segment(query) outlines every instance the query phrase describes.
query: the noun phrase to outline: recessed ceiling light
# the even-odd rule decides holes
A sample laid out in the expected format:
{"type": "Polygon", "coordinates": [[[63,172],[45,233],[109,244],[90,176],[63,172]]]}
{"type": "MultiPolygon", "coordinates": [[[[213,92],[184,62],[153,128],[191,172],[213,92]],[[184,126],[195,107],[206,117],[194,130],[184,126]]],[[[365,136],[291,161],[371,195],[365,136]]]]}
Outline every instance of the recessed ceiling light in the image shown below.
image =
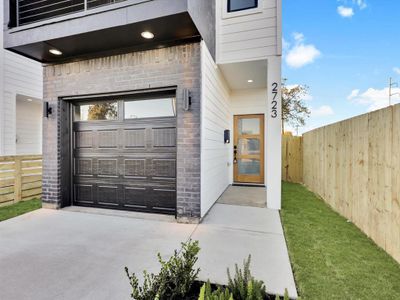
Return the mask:
{"type": "Polygon", "coordinates": [[[27,102],[32,102],[33,100],[29,98],[25,100],[29,101],[27,102]]]}
{"type": "Polygon", "coordinates": [[[141,33],[141,36],[146,39],[152,39],[154,38],[154,34],[152,32],[148,31],[145,31],[141,33]]]}
{"type": "Polygon", "coordinates": [[[254,80],[250,79],[246,82],[251,83],[253,83],[253,81],[254,80]]]}
{"type": "Polygon", "coordinates": [[[48,51],[51,53],[51,54],[59,56],[63,54],[62,53],[60,50],[53,48],[48,51]]]}

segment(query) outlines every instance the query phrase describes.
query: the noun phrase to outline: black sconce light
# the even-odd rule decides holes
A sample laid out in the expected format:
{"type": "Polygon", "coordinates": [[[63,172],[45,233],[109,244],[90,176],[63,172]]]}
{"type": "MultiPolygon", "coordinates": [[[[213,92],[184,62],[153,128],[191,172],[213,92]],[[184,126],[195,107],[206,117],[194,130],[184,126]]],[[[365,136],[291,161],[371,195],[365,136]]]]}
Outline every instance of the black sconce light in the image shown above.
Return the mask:
{"type": "Polygon", "coordinates": [[[230,142],[230,130],[224,130],[224,142],[225,144],[229,144],[230,142]]]}
{"type": "Polygon", "coordinates": [[[50,116],[48,115],[51,115],[53,111],[51,106],[49,105],[49,101],[48,103],[47,101],[43,103],[43,116],[47,118],[50,116]]]}
{"type": "Polygon", "coordinates": [[[191,107],[192,103],[191,93],[188,89],[184,89],[183,92],[184,108],[185,111],[189,111],[191,107]]]}

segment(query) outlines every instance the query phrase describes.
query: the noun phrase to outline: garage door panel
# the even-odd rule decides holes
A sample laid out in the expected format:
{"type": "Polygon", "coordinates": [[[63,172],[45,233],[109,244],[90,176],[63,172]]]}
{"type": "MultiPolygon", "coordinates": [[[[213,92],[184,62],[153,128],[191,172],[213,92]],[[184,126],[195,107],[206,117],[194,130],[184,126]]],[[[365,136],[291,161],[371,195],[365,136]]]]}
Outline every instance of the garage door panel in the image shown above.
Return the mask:
{"type": "Polygon", "coordinates": [[[142,187],[129,187],[125,186],[124,188],[124,192],[123,205],[124,206],[128,208],[133,208],[145,210],[148,209],[147,200],[148,195],[148,191],[146,188],[142,187]]]}
{"type": "Polygon", "coordinates": [[[124,168],[124,177],[127,178],[132,178],[139,177],[141,178],[146,177],[146,159],[135,159],[129,158],[131,159],[124,159],[124,164],[123,162],[124,168]]]}
{"type": "Polygon", "coordinates": [[[144,128],[139,128],[137,129],[125,129],[124,132],[124,138],[122,143],[124,147],[125,148],[130,149],[128,148],[142,149],[146,148],[146,129],[144,128]]]}
{"type": "Polygon", "coordinates": [[[153,135],[153,144],[152,142],[153,147],[161,148],[164,147],[168,147],[168,148],[177,146],[176,145],[176,128],[171,127],[169,128],[154,128],[152,129],[153,135]]]}
{"type": "Polygon", "coordinates": [[[93,185],[89,184],[74,184],[74,194],[75,196],[74,201],[78,202],[79,203],[94,203],[93,198],[93,191],[94,193],[93,185]]]}
{"type": "Polygon", "coordinates": [[[160,188],[156,188],[151,192],[152,196],[150,202],[152,209],[160,211],[170,212],[175,211],[176,201],[176,191],[173,189],[160,188]]]}
{"type": "Polygon", "coordinates": [[[76,149],[85,148],[92,148],[93,146],[93,135],[94,135],[92,131],[77,131],[79,132],[75,132],[75,142],[74,144],[76,149]]]}
{"type": "Polygon", "coordinates": [[[118,144],[118,131],[116,130],[102,130],[97,132],[98,147],[101,148],[109,148],[107,149],[113,148],[111,149],[117,148],[118,144]]]}
{"type": "Polygon", "coordinates": [[[119,204],[118,197],[118,186],[103,186],[101,185],[97,187],[97,203],[103,205],[118,206],[119,204]]]}
{"type": "Polygon", "coordinates": [[[101,159],[97,159],[97,175],[100,177],[117,177],[119,176],[118,171],[118,159],[102,158],[101,159]]]}
{"type": "Polygon", "coordinates": [[[78,205],[161,213],[174,214],[176,210],[176,140],[177,136],[176,127],[176,117],[162,118],[95,121],[79,121],[73,123],[73,154],[74,168],[73,173],[74,195],[74,203],[78,205]]]}
{"type": "Polygon", "coordinates": [[[88,176],[92,177],[93,175],[93,162],[92,158],[76,158],[78,159],[74,159],[74,175],[77,176],[88,176]]]}
{"type": "Polygon", "coordinates": [[[176,159],[153,159],[152,161],[153,167],[151,176],[154,178],[160,178],[175,179],[176,175],[176,159]]]}

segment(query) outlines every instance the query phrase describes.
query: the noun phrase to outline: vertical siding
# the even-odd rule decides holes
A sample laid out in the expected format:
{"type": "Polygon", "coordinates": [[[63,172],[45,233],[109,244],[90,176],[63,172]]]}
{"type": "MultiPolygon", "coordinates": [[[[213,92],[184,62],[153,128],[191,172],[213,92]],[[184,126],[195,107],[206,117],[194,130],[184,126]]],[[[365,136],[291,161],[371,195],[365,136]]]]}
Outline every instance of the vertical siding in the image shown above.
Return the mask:
{"type": "MultiPolygon", "coordinates": [[[[0,107],[0,123],[2,130],[0,137],[0,154],[7,154],[11,155],[16,153],[16,99],[17,95],[21,95],[38,99],[42,99],[43,91],[43,73],[41,64],[11,52],[2,49],[0,56],[3,56],[0,60],[3,72],[1,76],[2,78],[3,86],[0,92],[2,105],[0,107]]],[[[32,152],[37,153],[37,149],[32,147],[32,152]]],[[[37,127],[37,124],[32,125],[37,127]]]]}
{"type": "Polygon", "coordinates": [[[230,100],[230,90],[221,72],[213,60],[204,42],[202,42],[202,60],[201,64],[202,70],[202,101],[201,132],[201,215],[204,216],[210,208],[224,191],[230,183],[232,170],[231,165],[232,144],[224,144],[224,129],[231,129],[231,137],[233,133],[232,127],[233,119],[230,100]]]}
{"type": "Polygon", "coordinates": [[[226,11],[225,0],[217,1],[217,59],[218,63],[229,63],[241,61],[245,61],[265,59],[269,56],[277,55],[281,54],[280,45],[281,41],[279,19],[280,21],[280,13],[278,5],[281,0],[264,0],[260,1],[261,8],[260,12],[248,14],[244,11],[237,16],[230,17],[223,11],[226,11]]]}

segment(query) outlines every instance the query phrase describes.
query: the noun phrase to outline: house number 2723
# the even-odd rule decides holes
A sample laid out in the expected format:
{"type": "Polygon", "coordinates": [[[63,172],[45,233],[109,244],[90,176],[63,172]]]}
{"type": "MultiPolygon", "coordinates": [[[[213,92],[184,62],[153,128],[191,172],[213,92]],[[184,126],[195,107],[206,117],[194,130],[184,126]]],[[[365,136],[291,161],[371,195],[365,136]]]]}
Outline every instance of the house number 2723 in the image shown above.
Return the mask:
{"type": "Polygon", "coordinates": [[[273,84],[272,82],[272,92],[273,98],[271,102],[271,117],[273,118],[277,118],[278,114],[278,108],[277,110],[278,103],[276,99],[278,95],[278,83],[274,82],[273,84]]]}

